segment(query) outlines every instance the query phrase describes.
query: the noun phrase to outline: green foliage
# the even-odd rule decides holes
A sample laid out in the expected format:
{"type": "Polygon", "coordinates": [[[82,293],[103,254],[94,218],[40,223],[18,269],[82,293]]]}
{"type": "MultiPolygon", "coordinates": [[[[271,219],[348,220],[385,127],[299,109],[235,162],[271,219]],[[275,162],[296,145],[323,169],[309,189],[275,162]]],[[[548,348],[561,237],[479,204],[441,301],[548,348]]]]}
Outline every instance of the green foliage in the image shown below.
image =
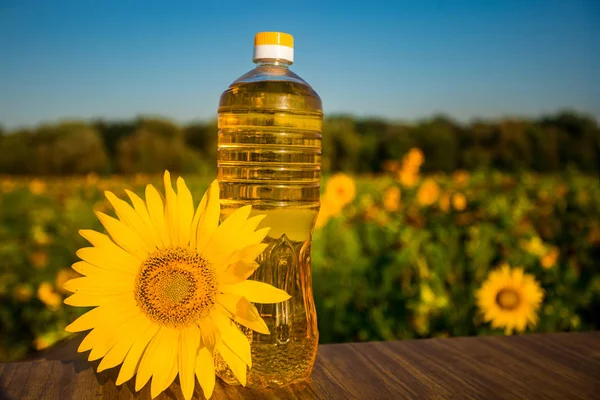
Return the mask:
{"type": "Polygon", "coordinates": [[[430,121],[426,121],[412,128],[410,132],[414,139],[414,146],[420,148],[426,156],[427,162],[424,166],[424,170],[429,171],[452,171],[459,165],[458,160],[459,153],[458,140],[458,126],[452,121],[444,117],[438,117],[430,121]]]}
{"type": "Polygon", "coordinates": [[[0,172],[18,174],[45,175],[83,174],[91,172],[106,172],[110,164],[101,138],[95,128],[83,122],[64,122],[56,125],[43,125],[34,132],[24,131],[6,135],[0,138],[0,172]]]}
{"type": "Polygon", "coordinates": [[[421,183],[413,188],[400,187],[393,179],[359,180],[357,199],[345,208],[341,216],[331,219],[313,237],[313,279],[321,343],[503,333],[485,323],[475,301],[475,294],[491,271],[503,263],[522,268],[537,279],[545,291],[545,298],[538,314],[541,319],[533,331],[546,332],[596,329],[600,328],[600,199],[600,183],[595,179],[571,172],[558,176],[538,176],[530,174],[507,175],[497,172],[478,172],[469,177],[468,183],[442,175],[433,177],[441,192],[437,202],[429,207],[420,204],[417,196],[421,183]],[[400,209],[395,212],[384,200],[390,187],[402,188],[402,197],[400,209]],[[467,200],[465,207],[443,204],[442,196],[464,194],[467,200]],[[557,260],[551,257],[557,249],[557,260]],[[538,243],[537,251],[531,243],[538,243]]]}
{"type": "MultiPolygon", "coordinates": [[[[394,179],[383,176],[357,179],[357,196],[339,215],[328,220],[313,236],[312,277],[322,343],[501,333],[484,322],[476,305],[474,295],[491,271],[503,262],[522,267],[543,286],[546,295],[538,313],[540,320],[534,330],[540,332],[600,329],[600,182],[573,171],[547,176],[480,171],[473,174],[428,175],[413,187],[402,187],[394,179]],[[440,190],[434,203],[424,207],[417,195],[425,178],[433,180],[440,190]],[[393,187],[401,189],[401,203],[391,205],[386,193],[393,187]],[[465,195],[466,204],[442,199],[454,198],[459,194],[465,195]],[[555,248],[559,251],[555,260],[547,255],[555,248]]],[[[146,176],[101,178],[90,175],[84,178],[29,180],[0,177],[0,348],[0,361],[20,359],[65,337],[64,327],[84,310],[61,305],[67,294],[61,290],[63,282],[70,277],[70,265],[77,260],[75,250],[88,245],[77,233],[79,229],[103,230],[92,211],[112,212],[102,192],[109,189],[123,198],[125,187],[141,195],[147,182],[162,188],[161,176],[146,176]]],[[[187,175],[186,180],[197,202],[209,183],[209,178],[187,175]]],[[[167,139],[175,132],[165,129],[167,139]]]]}
{"type": "Polygon", "coordinates": [[[185,145],[183,133],[177,125],[167,121],[155,119],[141,120],[133,134],[121,140],[118,145],[116,159],[118,170],[126,174],[131,174],[136,172],[159,173],[166,169],[174,171],[182,171],[184,164],[184,155],[188,150],[185,145]]]}
{"type": "MultiPolygon", "coordinates": [[[[385,169],[387,162],[399,160],[412,146],[422,149],[427,159],[422,170],[451,172],[456,169],[474,170],[485,167],[506,171],[529,170],[554,173],[572,167],[587,172],[600,172],[600,128],[596,120],[590,117],[572,112],[563,112],[537,119],[475,120],[465,125],[441,115],[411,123],[392,122],[374,118],[357,118],[347,115],[327,116],[323,126],[323,171],[361,173],[378,173],[385,169]]],[[[28,175],[36,174],[53,175],[96,173],[155,173],[167,168],[176,172],[215,173],[218,130],[216,121],[196,122],[182,126],[166,119],[152,118],[139,118],[133,121],[95,121],[91,124],[79,122],[65,122],[12,132],[0,132],[0,173],[28,175]]]]}
{"type": "Polygon", "coordinates": [[[323,168],[326,170],[335,170],[354,171],[359,164],[359,159],[361,147],[361,140],[356,128],[355,120],[351,117],[347,116],[340,116],[326,119],[323,126],[323,131],[328,133],[323,135],[323,168]]]}
{"type": "MultiPolygon", "coordinates": [[[[139,121],[127,122],[129,121],[121,122],[117,121],[113,122],[109,122],[100,120],[94,122],[94,127],[100,132],[103,139],[106,150],[111,160],[115,159],[117,155],[118,144],[122,140],[132,135],[136,131],[139,121]]],[[[142,170],[137,172],[143,172],[142,170]]]]}

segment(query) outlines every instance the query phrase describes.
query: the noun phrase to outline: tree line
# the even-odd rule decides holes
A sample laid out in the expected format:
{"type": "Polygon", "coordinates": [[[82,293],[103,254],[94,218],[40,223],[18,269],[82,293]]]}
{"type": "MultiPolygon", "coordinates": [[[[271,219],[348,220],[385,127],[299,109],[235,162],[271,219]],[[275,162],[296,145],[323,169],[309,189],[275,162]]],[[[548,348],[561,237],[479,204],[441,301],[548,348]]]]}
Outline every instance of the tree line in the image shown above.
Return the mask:
{"type": "MultiPolygon", "coordinates": [[[[323,129],[323,166],[325,171],[343,171],[351,173],[375,173],[383,171],[390,162],[399,160],[412,147],[419,147],[425,155],[424,171],[449,171],[457,169],[491,168],[508,171],[526,169],[542,172],[551,172],[573,167],[585,172],[600,172],[600,125],[593,117],[570,110],[534,119],[518,119],[474,120],[468,123],[460,123],[446,116],[440,115],[410,123],[389,121],[375,118],[357,118],[350,115],[339,115],[326,117],[323,129]]],[[[108,174],[159,173],[166,169],[176,172],[197,173],[214,173],[216,165],[217,121],[199,122],[181,125],[167,119],[141,117],[133,120],[121,121],[98,120],[90,121],[65,121],[10,131],[0,130],[0,174],[39,175],[108,174]]]]}

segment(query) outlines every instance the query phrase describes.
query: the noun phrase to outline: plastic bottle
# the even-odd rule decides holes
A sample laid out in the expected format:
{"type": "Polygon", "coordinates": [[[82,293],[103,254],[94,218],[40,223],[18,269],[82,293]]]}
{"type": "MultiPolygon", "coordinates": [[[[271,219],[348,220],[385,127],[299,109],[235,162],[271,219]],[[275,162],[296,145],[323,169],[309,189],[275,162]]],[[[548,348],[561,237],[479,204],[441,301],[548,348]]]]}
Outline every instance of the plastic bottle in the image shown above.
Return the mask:
{"type": "MultiPolygon", "coordinates": [[[[267,214],[261,225],[271,227],[269,235],[265,240],[269,246],[257,261],[261,265],[250,279],[266,282],[286,291],[293,297],[288,302],[277,304],[255,304],[269,328],[270,336],[244,329],[251,343],[253,367],[248,371],[247,386],[254,388],[276,387],[304,380],[310,375],[316,357],[318,338],[316,314],[312,291],[311,264],[311,235],[319,209],[321,157],[322,101],[312,87],[289,69],[293,59],[293,36],[278,32],[261,32],[256,35],[253,60],[258,66],[231,84],[221,96],[219,106],[218,173],[221,195],[221,215],[222,219],[238,208],[249,204],[253,205],[253,214],[267,214]]],[[[232,373],[217,355],[216,373],[226,382],[232,384],[238,383],[232,373]]]]}

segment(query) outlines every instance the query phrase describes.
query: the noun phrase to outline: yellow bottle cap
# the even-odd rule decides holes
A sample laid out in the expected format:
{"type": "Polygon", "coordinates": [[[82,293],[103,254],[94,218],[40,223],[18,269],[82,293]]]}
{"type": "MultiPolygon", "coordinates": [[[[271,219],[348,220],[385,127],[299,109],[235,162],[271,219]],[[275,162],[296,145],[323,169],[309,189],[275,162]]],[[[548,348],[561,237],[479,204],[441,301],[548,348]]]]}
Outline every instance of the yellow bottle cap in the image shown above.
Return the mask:
{"type": "Polygon", "coordinates": [[[294,60],[294,49],[293,36],[287,33],[279,32],[260,32],[256,34],[254,44],[254,55],[253,59],[255,63],[259,60],[282,60],[291,64],[294,60]]]}
{"type": "Polygon", "coordinates": [[[294,42],[293,36],[287,33],[279,32],[260,32],[256,34],[254,44],[255,46],[266,45],[279,45],[294,48],[293,42],[294,42]]]}

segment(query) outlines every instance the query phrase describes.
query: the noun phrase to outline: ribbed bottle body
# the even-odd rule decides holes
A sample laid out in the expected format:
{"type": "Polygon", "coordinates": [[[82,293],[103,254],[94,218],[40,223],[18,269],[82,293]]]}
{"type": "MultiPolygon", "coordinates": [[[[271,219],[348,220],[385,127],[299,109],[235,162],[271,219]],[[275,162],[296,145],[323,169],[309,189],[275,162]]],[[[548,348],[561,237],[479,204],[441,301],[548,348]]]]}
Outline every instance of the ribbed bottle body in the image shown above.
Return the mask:
{"type": "MultiPolygon", "coordinates": [[[[310,375],[316,355],[318,340],[316,314],[312,292],[311,267],[311,235],[319,209],[321,158],[322,107],[320,99],[311,87],[284,67],[265,65],[258,68],[235,82],[222,94],[219,107],[218,160],[218,177],[221,193],[221,219],[225,218],[236,209],[249,204],[253,206],[253,214],[267,215],[260,225],[271,228],[266,241],[268,247],[258,259],[260,266],[250,279],[263,281],[288,292],[293,297],[282,304],[255,304],[270,330],[270,336],[246,330],[251,343],[253,366],[248,375],[248,387],[279,386],[306,379],[310,375]]],[[[217,364],[217,374],[229,384],[237,381],[223,363],[217,364]]]]}

